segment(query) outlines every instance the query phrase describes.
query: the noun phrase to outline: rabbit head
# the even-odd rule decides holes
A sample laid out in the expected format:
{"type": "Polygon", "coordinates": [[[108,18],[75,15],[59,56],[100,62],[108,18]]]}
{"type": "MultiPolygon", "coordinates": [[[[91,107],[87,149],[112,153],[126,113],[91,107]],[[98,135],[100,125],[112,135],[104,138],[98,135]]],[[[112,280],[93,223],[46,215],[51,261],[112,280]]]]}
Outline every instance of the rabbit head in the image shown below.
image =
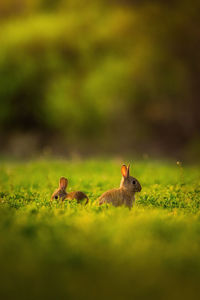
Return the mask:
{"type": "Polygon", "coordinates": [[[52,200],[56,199],[54,200],[60,199],[64,200],[67,196],[67,194],[66,189],[68,184],[68,180],[64,177],[61,177],[59,181],[59,187],[53,194],[51,198],[52,200]]]}
{"type": "Polygon", "coordinates": [[[131,193],[140,192],[142,188],[138,180],[135,178],[129,175],[129,171],[130,165],[126,166],[127,165],[122,165],[121,170],[122,176],[121,185],[120,183],[120,188],[124,188],[131,193]]]}

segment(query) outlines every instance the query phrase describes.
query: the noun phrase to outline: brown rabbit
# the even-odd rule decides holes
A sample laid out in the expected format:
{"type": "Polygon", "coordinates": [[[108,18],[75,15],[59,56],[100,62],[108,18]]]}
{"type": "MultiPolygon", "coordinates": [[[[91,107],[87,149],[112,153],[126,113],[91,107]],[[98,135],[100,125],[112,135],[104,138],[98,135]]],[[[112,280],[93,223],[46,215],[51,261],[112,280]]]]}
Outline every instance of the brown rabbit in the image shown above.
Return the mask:
{"type": "Polygon", "coordinates": [[[62,201],[66,199],[70,200],[75,199],[76,199],[78,203],[85,199],[87,200],[85,204],[87,204],[89,200],[87,196],[87,195],[80,191],[76,191],[68,193],[67,194],[66,189],[68,184],[68,180],[64,177],[61,177],[59,181],[59,188],[55,190],[51,197],[51,200],[57,199],[61,199],[62,201]]]}
{"type": "Polygon", "coordinates": [[[130,208],[132,207],[135,202],[135,193],[141,191],[141,186],[137,179],[129,175],[129,169],[130,165],[126,166],[127,165],[122,165],[121,170],[122,176],[123,176],[121,181],[120,188],[110,190],[102,194],[99,199],[99,205],[101,205],[104,203],[110,203],[115,206],[119,206],[124,205],[130,208]]]}

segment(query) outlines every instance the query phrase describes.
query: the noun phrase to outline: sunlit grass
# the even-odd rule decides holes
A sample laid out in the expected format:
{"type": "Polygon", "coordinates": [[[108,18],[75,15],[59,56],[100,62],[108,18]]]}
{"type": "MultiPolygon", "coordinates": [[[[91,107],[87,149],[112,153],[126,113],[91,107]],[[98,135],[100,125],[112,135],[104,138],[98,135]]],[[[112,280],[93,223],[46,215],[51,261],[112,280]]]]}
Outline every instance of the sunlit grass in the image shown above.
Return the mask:
{"type": "Polygon", "coordinates": [[[141,193],[137,194],[135,207],[130,211],[124,207],[118,208],[107,206],[100,207],[96,205],[97,198],[107,189],[118,186],[121,178],[120,171],[121,160],[56,161],[48,160],[39,160],[30,162],[2,162],[0,170],[0,262],[2,275],[1,284],[1,292],[4,297],[9,293],[18,298],[27,295],[31,298],[47,296],[56,299],[66,296],[82,299],[107,298],[123,299],[130,297],[140,297],[171,299],[196,297],[198,289],[200,270],[200,217],[199,213],[200,195],[199,172],[197,167],[180,167],[175,163],[168,163],[149,161],[134,162],[131,166],[131,173],[140,181],[143,188],[141,193]],[[69,192],[78,189],[87,193],[90,199],[89,206],[79,205],[74,201],[61,203],[54,202],[50,204],[50,196],[56,187],[60,176],[66,176],[69,180],[69,192]],[[32,284],[37,281],[37,290],[32,284]]]}

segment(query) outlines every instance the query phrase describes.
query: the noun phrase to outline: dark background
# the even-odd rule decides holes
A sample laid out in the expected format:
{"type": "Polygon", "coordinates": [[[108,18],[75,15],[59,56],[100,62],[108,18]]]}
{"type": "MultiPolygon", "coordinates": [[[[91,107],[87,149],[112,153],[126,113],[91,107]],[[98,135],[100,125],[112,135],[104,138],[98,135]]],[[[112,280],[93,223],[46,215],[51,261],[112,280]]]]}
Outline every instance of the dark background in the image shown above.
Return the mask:
{"type": "Polygon", "coordinates": [[[39,0],[1,0],[0,6],[0,154],[21,157],[26,157],[47,153],[59,155],[132,155],[162,157],[170,157],[187,160],[199,160],[200,148],[200,110],[199,97],[200,67],[200,1],[127,1],[71,0],[67,1],[39,0]]]}

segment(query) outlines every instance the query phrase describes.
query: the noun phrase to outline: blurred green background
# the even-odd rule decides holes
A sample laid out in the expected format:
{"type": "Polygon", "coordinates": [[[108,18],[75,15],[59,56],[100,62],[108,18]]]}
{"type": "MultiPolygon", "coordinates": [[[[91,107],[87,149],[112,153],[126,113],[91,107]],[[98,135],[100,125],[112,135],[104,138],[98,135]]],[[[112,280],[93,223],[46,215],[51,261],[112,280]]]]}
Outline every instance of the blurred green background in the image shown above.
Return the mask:
{"type": "Polygon", "coordinates": [[[0,5],[0,133],[1,153],[18,156],[37,155],[43,151],[63,155],[77,153],[82,155],[97,154],[135,154],[173,157],[189,160],[199,159],[200,149],[199,81],[200,77],[200,2],[183,0],[157,1],[65,0],[1,0],[0,5]]]}

